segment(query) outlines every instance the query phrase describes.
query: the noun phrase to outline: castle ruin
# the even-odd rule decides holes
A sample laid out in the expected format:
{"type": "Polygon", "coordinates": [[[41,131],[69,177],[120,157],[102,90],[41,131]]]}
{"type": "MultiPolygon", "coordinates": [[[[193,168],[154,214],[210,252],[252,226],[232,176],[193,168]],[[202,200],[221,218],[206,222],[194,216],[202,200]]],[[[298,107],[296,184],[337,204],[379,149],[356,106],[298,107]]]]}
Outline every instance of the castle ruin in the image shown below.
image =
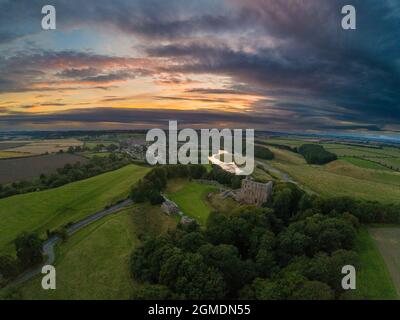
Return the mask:
{"type": "Polygon", "coordinates": [[[242,180],[242,184],[241,188],[236,192],[236,196],[235,198],[238,202],[246,204],[260,206],[265,203],[272,194],[273,182],[271,181],[267,183],[262,183],[256,182],[248,178],[242,180]]]}

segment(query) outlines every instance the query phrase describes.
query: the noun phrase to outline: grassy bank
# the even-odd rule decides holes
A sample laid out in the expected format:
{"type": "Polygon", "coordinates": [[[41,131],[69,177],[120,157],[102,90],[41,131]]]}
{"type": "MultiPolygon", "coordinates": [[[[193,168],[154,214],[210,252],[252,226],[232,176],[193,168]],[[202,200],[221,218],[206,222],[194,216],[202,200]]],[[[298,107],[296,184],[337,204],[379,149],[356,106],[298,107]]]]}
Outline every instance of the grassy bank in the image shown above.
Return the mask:
{"type": "Polygon", "coordinates": [[[34,231],[44,234],[47,229],[54,229],[62,226],[71,221],[77,221],[89,215],[101,210],[107,205],[112,204],[128,196],[131,186],[144,176],[149,169],[133,165],[129,165],[121,169],[96,176],[91,178],[66,185],[59,188],[38,192],[14,196],[0,200],[0,254],[14,252],[13,241],[20,233],[27,231],[34,231]]]}

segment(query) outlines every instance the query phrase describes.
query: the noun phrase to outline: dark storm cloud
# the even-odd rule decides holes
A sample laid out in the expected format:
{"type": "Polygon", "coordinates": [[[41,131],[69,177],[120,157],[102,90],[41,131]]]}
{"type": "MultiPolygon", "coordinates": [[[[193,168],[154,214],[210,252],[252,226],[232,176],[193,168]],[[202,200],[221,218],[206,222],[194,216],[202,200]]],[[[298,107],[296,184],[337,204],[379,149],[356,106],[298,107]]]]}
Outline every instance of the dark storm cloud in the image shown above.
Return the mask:
{"type": "Polygon", "coordinates": [[[68,81],[77,85],[84,83],[100,84],[133,79],[139,75],[151,74],[151,71],[146,69],[138,59],[103,55],[88,52],[62,51],[57,52],[45,50],[36,50],[33,52],[19,53],[11,57],[0,57],[0,93],[29,91],[38,89],[32,89],[32,85],[43,84],[42,90],[53,90],[47,88],[50,81],[54,84],[68,81]]]}
{"type": "MultiPolygon", "coordinates": [[[[172,65],[166,65],[163,72],[211,74],[230,76],[233,84],[226,93],[237,91],[235,86],[241,85],[239,92],[256,92],[278,101],[275,105],[267,99],[256,103],[253,108],[259,115],[270,114],[270,110],[289,112],[297,119],[296,125],[308,125],[314,121],[313,127],[335,128],[338,122],[359,123],[360,127],[370,130],[380,128],[387,124],[396,124],[400,119],[400,6],[398,1],[390,0],[314,0],[190,1],[186,0],[156,1],[122,1],[89,0],[78,3],[72,1],[56,0],[52,2],[57,8],[60,28],[74,26],[101,26],[124,32],[142,40],[141,44],[150,56],[170,59],[172,65]],[[344,4],[353,4],[357,10],[357,31],[343,31],[340,26],[341,16],[340,9],[344,4]]],[[[38,9],[45,1],[0,1],[0,43],[6,43],[15,38],[38,31],[38,9]],[[10,16],[25,22],[16,28],[10,16]]],[[[135,74],[106,72],[97,66],[107,58],[100,55],[69,52],[63,55],[65,61],[73,62],[72,69],[60,71],[62,76],[82,81],[99,82],[127,79],[135,74]],[[82,62],[78,69],[78,61],[82,62]]],[[[8,61],[6,65],[0,61],[0,92],[23,90],[39,76],[10,76],[10,72],[21,70],[32,60],[36,66],[48,66],[50,56],[50,66],[61,59],[60,53],[48,53],[42,59],[36,55],[27,55],[8,61]]],[[[277,114],[273,120],[280,125],[289,120],[277,114]]],[[[251,118],[256,124],[257,119],[251,118]]]]}
{"type": "Polygon", "coordinates": [[[100,124],[104,127],[110,127],[116,124],[121,128],[131,126],[146,124],[147,127],[167,127],[169,120],[177,120],[180,127],[208,128],[212,127],[245,128],[253,128],[267,130],[285,130],[289,131],[300,130],[305,127],[315,130],[325,130],[326,128],[334,130],[379,130],[381,129],[370,124],[359,124],[339,126],[325,118],[303,118],[299,119],[293,118],[282,119],[282,117],[274,115],[256,114],[241,112],[234,113],[211,110],[195,110],[191,111],[179,110],[151,109],[140,109],[112,108],[98,107],[100,108],[79,109],[50,113],[34,114],[26,112],[13,112],[0,116],[0,125],[17,128],[21,127],[30,126],[62,123],[73,128],[78,124],[83,128],[88,124],[100,124]]]}
{"type": "MultiPolygon", "coordinates": [[[[399,25],[386,1],[381,2],[367,1],[352,1],[358,9],[358,31],[345,31],[340,28],[340,1],[252,1],[250,6],[244,9],[252,13],[256,25],[265,27],[267,34],[279,35],[286,40],[271,48],[258,48],[250,53],[230,47],[226,44],[209,41],[205,43],[194,42],[183,44],[179,42],[148,49],[150,55],[175,59],[180,64],[176,70],[183,72],[212,73],[229,75],[237,81],[248,83],[249,89],[260,88],[272,94],[278,89],[281,93],[281,98],[299,95],[326,101],[329,106],[336,105],[342,107],[344,112],[357,113],[360,120],[376,121],[382,124],[386,122],[395,122],[400,120],[400,71],[399,58],[400,54],[399,25]]],[[[308,108],[313,112],[313,103],[308,108]]]]}

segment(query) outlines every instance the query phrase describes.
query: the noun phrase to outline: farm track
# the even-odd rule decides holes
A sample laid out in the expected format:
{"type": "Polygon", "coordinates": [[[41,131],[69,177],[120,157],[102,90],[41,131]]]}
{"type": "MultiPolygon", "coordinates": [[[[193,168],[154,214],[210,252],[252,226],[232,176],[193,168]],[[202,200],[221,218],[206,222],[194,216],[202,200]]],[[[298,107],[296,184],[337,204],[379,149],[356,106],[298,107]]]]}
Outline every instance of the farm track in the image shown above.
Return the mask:
{"type": "Polygon", "coordinates": [[[376,243],[379,250],[387,266],[389,272],[392,278],[393,284],[395,285],[397,293],[400,297],[400,236],[400,228],[370,228],[369,233],[376,243]]]}

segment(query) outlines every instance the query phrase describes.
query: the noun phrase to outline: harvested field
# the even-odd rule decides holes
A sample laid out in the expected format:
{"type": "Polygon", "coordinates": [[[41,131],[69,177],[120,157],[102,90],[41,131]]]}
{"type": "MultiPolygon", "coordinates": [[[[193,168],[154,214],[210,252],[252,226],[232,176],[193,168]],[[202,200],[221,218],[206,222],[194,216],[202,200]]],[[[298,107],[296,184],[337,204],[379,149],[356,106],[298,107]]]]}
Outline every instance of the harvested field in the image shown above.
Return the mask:
{"type": "Polygon", "coordinates": [[[386,264],[398,294],[400,297],[400,228],[373,228],[369,230],[372,237],[376,242],[380,252],[386,264]]]}
{"type": "Polygon", "coordinates": [[[18,142],[10,141],[6,141],[4,142],[0,142],[0,150],[5,150],[13,148],[15,148],[23,146],[27,144],[27,142],[18,142]]]}
{"type": "Polygon", "coordinates": [[[0,184],[4,184],[22,180],[27,180],[38,177],[43,173],[47,175],[56,172],[57,169],[62,167],[68,163],[72,164],[78,162],[85,163],[89,160],[81,156],[70,154],[54,154],[50,155],[37,156],[14,159],[6,159],[0,160],[0,184]]]}
{"type": "Polygon", "coordinates": [[[74,139],[51,139],[47,140],[36,140],[38,141],[33,140],[22,146],[7,149],[7,151],[21,152],[26,153],[36,154],[36,155],[48,153],[52,153],[60,151],[60,150],[67,151],[70,146],[82,146],[84,142],[74,139]]]}
{"type": "Polygon", "coordinates": [[[0,149],[0,159],[6,159],[17,158],[31,156],[31,154],[27,153],[16,152],[10,151],[1,151],[0,149]]]}

